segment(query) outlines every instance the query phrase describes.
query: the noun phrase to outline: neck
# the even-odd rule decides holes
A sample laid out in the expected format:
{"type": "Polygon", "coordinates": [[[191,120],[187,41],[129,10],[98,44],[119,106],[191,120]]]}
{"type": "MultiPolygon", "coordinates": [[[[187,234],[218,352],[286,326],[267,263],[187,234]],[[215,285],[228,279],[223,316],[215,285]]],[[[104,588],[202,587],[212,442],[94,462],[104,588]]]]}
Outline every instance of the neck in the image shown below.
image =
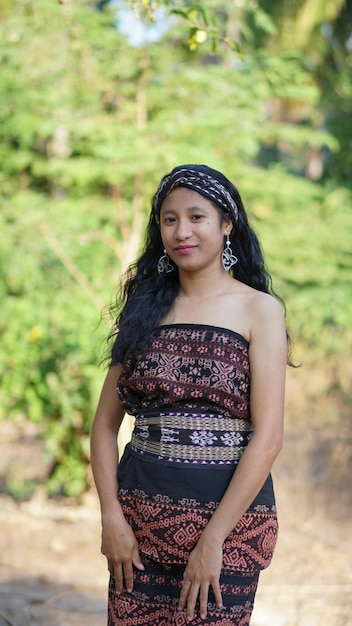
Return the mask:
{"type": "Polygon", "coordinates": [[[221,272],[217,271],[187,273],[181,272],[179,273],[180,285],[179,295],[190,299],[194,298],[213,297],[224,290],[233,279],[225,270],[221,270],[221,272]]]}

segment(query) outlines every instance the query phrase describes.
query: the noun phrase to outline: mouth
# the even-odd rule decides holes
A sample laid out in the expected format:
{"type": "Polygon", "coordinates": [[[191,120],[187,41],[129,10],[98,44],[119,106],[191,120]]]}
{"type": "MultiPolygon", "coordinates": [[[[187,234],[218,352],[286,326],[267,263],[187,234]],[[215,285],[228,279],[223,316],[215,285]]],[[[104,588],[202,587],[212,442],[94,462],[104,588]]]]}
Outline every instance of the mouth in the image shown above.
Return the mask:
{"type": "Polygon", "coordinates": [[[190,252],[196,248],[196,246],[186,245],[180,245],[175,248],[175,251],[181,254],[186,254],[190,252]]]}

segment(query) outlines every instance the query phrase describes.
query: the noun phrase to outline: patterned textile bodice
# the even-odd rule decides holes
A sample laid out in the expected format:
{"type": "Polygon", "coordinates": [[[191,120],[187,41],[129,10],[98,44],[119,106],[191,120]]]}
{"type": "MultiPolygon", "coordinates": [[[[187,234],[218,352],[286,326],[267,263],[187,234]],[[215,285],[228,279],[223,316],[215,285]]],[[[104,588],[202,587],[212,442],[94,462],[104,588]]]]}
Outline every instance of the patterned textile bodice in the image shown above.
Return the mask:
{"type": "Polygon", "coordinates": [[[145,354],[136,361],[125,367],[119,380],[118,387],[119,396],[127,412],[135,415],[147,409],[161,409],[165,410],[169,407],[176,407],[180,410],[195,410],[216,413],[228,418],[250,419],[249,402],[249,375],[248,342],[240,335],[230,330],[212,326],[200,325],[171,324],[159,327],[154,333],[145,354]]]}

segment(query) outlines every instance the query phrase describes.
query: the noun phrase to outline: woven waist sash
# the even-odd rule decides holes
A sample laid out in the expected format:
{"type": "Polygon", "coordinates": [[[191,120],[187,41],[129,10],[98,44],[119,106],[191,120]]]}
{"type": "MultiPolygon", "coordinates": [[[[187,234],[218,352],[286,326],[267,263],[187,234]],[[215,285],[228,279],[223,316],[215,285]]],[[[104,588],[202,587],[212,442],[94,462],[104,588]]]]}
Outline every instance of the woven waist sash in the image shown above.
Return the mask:
{"type": "Polygon", "coordinates": [[[233,418],[227,418],[214,414],[169,412],[164,414],[149,414],[137,415],[131,442],[131,449],[138,453],[171,461],[198,463],[229,464],[239,460],[251,437],[253,431],[251,421],[233,418]]]}

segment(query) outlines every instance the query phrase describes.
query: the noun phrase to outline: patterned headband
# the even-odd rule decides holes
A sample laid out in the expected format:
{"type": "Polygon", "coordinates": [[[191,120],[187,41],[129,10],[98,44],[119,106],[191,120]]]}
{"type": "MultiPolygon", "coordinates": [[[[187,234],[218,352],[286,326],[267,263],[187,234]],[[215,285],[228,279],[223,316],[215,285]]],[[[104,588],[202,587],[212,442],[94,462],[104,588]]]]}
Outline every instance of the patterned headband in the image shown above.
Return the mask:
{"type": "Polygon", "coordinates": [[[163,202],[172,190],[179,186],[186,187],[197,192],[209,200],[214,202],[230,214],[234,221],[237,222],[238,212],[238,208],[233,198],[227,189],[214,177],[204,172],[186,168],[182,168],[170,174],[163,179],[153,199],[153,210],[157,223],[160,224],[160,209],[163,202]]]}

